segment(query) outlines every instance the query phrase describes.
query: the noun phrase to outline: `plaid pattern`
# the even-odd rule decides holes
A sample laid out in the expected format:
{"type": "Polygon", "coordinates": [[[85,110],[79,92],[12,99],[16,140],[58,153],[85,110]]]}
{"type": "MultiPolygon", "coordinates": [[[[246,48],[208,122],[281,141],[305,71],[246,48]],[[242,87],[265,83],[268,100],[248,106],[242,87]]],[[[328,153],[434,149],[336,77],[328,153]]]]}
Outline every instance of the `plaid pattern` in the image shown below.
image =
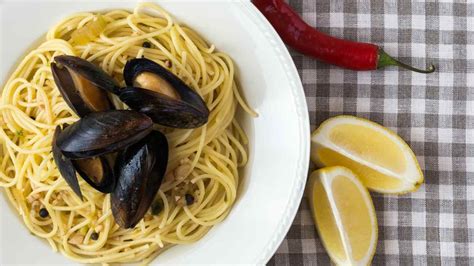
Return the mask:
{"type": "MultiPolygon", "coordinates": [[[[369,1],[291,0],[290,4],[310,24],[325,32],[350,39],[381,44],[385,51],[407,63],[422,67],[431,61],[439,68],[435,74],[419,74],[392,68],[369,72],[356,72],[333,67],[295,53],[293,57],[303,81],[313,130],[325,119],[340,114],[352,114],[375,121],[395,131],[409,143],[417,156],[425,175],[425,183],[417,192],[399,196],[395,196],[372,193],[379,226],[379,238],[373,265],[474,265],[474,2],[461,0],[447,1],[369,1]]],[[[329,259],[316,233],[308,205],[304,199],[290,231],[269,264],[274,265],[329,265],[329,259]]]]}

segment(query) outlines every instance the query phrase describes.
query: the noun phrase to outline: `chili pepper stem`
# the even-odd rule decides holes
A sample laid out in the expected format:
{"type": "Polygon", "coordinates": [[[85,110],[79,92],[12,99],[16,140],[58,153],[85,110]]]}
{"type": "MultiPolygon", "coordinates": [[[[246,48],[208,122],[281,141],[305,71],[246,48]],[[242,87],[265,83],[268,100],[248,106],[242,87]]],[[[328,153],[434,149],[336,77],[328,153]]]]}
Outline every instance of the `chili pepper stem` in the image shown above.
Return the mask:
{"type": "Polygon", "coordinates": [[[434,65],[432,64],[425,70],[416,68],[412,66],[408,65],[397,60],[389,55],[384,51],[381,49],[379,49],[378,55],[379,53],[377,68],[382,68],[388,66],[396,66],[401,67],[405,69],[420,73],[432,73],[436,70],[434,65]]]}

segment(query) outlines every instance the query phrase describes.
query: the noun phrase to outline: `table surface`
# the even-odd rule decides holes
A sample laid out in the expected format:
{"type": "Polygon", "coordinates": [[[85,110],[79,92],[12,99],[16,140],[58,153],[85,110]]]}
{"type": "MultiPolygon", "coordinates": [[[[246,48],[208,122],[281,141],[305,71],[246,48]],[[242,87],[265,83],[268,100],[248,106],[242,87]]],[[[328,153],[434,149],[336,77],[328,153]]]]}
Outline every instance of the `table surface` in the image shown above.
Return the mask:
{"type": "MultiPolygon", "coordinates": [[[[379,238],[373,265],[467,265],[474,262],[474,1],[464,1],[371,1],[289,0],[290,4],[312,26],[338,37],[379,44],[389,53],[410,64],[423,67],[431,61],[439,68],[435,74],[424,75],[392,68],[369,72],[357,72],[339,69],[292,52],[293,58],[303,82],[313,130],[325,119],[340,114],[349,114],[367,118],[377,122],[395,131],[411,145],[425,174],[425,184],[416,192],[399,196],[372,193],[379,226],[379,238]]],[[[329,265],[329,259],[316,233],[307,202],[303,199],[298,213],[286,238],[268,265],[329,265]]]]}

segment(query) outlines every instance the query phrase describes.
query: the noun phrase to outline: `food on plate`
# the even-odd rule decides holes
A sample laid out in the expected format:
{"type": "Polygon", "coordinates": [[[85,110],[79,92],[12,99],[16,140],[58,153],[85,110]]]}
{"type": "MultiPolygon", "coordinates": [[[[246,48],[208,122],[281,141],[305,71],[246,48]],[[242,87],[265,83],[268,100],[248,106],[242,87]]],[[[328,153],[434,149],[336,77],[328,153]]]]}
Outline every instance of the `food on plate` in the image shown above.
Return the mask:
{"type": "Polygon", "coordinates": [[[366,187],[372,190],[383,193],[404,193],[416,190],[423,182],[423,175],[415,155],[406,142],[401,139],[398,135],[380,125],[365,119],[352,116],[338,116],[329,119],[322,123],[318,129],[314,132],[311,138],[312,147],[311,158],[316,165],[323,166],[344,166],[352,170],[361,180],[366,187]]]}
{"type": "Polygon", "coordinates": [[[431,73],[435,71],[435,66],[431,65],[425,70],[412,67],[393,58],[377,45],[368,43],[363,43],[336,38],[315,29],[309,25],[286,3],[282,0],[251,0],[255,5],[269,21],[286,44],[298,51],[302,53],[323,61],[327,63],[354,70],[373,70],[389,66],[396,66],[413,71],[421,73],[431,73]]]}
{"type": "Polygon", "coordinates": [[[312,173],[309,178],[307,189],[311,209],[320,238],[332,261],[339,265],[369,265],[372,259],[376,249],[378,233],[376,216],[374,206],[371,199],[370,194],[354,173],[345,167],[336,166],[334,167],[326,167],[312,173]]]}
{"type": "Polygon", "coordinates": [[[166,170],[168,155],[168,144],[165,136],[160,131],[154,131],[135,144],[129,146],[119,153],[115,163],[116,165],[115,170],[116,179],[118,183],[111,195],[111,204],[115,222],[124,228],[133,228],[144,216],[149,209],[156,194],[160,186],[166,170]]]}
{"type": "Polygon", "coordinates": [[[153,122],[166,126],[180,128],[191,128],[198,127],[206,123],[209,115],[209,111],[201,97],[191,88],[167,69],[148,59],[141,58],[131,60],[125,65],[124,72],[124,79],[127,87],[118,91],[119,98],[132,109],[137,110],[152,118],[153,122]]]}
{"type": "Polygon", "coordinates": [[[13,72],[3,88],[0,106],[0,136],[1,142],[0,186],[4,187],[8,198],[30,232],[46,240],[53,249],[80,263],[148,263],[160,253],[173,245],[195,242],[226,217],[235,201],[240,179],[239,169],[247,163],[247,136],[234,116],[239,107],[252,116],[256,116],[239,94],[233,63],[229,56],[216,50],[189,27],[178,24],[159,6],[143,2],[134,11],[112,10],[99,13],[82,12],[68,17],[50,29],[44,42],[27,54],[13,72]]]}

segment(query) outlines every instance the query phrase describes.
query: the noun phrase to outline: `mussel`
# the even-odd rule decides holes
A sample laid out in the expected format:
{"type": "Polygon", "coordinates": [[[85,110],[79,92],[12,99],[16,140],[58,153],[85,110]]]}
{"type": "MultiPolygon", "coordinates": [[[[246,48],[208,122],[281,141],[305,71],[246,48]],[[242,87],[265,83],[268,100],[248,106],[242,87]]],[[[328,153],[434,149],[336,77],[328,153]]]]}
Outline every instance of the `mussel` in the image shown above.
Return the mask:
{"type": "Polygon", "coordinates": [[[53,148],[53,157],[59,170],[61,175],[79,198],[83,198],[80,186],[79,185],[76,172],[89,184],[98,191],[105,193],[109,193],[113,190],[115,183],[115,179],[113,176],[113,171],[106,158],[104,157],[99,157],[75,160],[71,160],[64,155],[56,143],[58,137],[61,132],[61,128],[57,126],[54,134],[52,146],[53,148]]]}
{"type": "Polygon", "coordinates": [[[115,167],[115,174],[117,178],[117,183],[115,189],[111,195],[111,202],[112,210],[116,223],[125,228],[132,228],[141,220],[148,210],[162,182],[166,169],[168,158],[168,144],[165,136],[158,131],[154,131],[138,142],[128,147],[118,155],[115,167]]]}
{"type": "Polygon", "coordinates": [[[62,131],[57,137],[56,144],[64,155],[71,159],[82,159],[95,157],[117,151],[137,142],[142,139],[151,132],[153,124],[152,120],[147,116],[138,112],[129,110],[111,110],[111,111],[91,113],[82,118],[62,131]]]}
{"type": "Polygon", "coordinates": [[[50,64],[54,80],[61,94],[68,105],[75,113],[82,117],[87,114],[93,112],[107,111],[113,109],[113,105],[109,99],[107,92],[116,92],[118,88],[118,83],[100,68],[86,60],[78,57],[64,55],[54,57],[55,63],[50,64]]]}
{"type": "Polygon", "coordinates": [[[127,87],[118,91],[119,98],[131,108],[149,116],[155,123],[170,127],[181,128],[196,128],[208,122],[209,111],[203,99],[192,89],[179,78],[165,68],[150,60],[142,58],[140,59],[133,59],[127,62],[124,69],[124,77],[127,87]]]}
{"type": "Polygon", "coordinates": [[[72,162],[72,160],[64,156],[61,151],[57,144],[57,139],[62,130],[59,126],[57,126],[54,133],[52,145],[52,151],[54,160],[61,175],[67,183],[79,198],[83,198],[82,194],[76,174],[75,168],[72,162]]]}

